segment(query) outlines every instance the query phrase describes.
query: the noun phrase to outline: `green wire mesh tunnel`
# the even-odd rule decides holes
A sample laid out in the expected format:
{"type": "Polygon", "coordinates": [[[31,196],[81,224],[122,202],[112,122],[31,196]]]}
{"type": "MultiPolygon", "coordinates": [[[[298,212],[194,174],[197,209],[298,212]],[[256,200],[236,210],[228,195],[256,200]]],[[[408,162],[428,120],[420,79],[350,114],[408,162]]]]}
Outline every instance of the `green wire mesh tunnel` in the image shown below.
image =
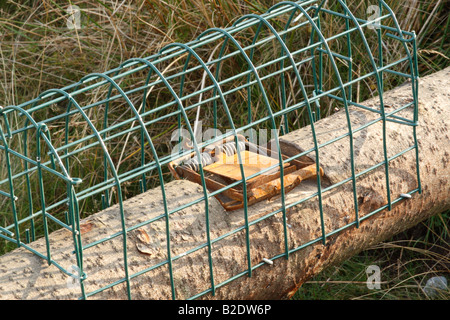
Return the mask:
{"type": "MultiPolygon", "coordinates": [[[[206,30],[190,43],[172,43],[150,57],[131,59],[109,71],[87,75],[78,82],[59,89],[47,90],[31,101],[0,109],[0,210],[7,217],[0,227],[0,237],[15,247],[24,247],[79,281],[81,299],[120,284],[126,283],[128,298],[134,298],[129,280],[157,267],[167,270],[173,300],[177,298],[171,263],[180,257],[171,253],[169,215],[198,203],[205,207],[206,237],[202,245],[183,254],[188,255],[195,250],[207,248],[210,288],[191,297],[214,293],[217,287],[227,283],[215,283],[211,246],[223,238],[211,238],[209,227],[209,202],[213,196],[231,211],[234,205],[244,210],[245,218],[253,202],[250,195],[257,179],[263,177],[278,177],[278,193],[281,207],[265,217],[280,213],[284,218],[284,250],[271,259],[288,258],[293,249],[288,246],[286,210],[310,198],[298,199],[295,204],[285,205],[285,196],[291,187],[282,177],[309,166],[317,183],[318,215],[322,221],[322,237],[302,246],[321,241],[326,244],[328,234],[337,230],[324,230],[322,195],[345,182],[353,185],[354,201],[353,219],[345,227],[359,227],[357,177],[382,166],[385,171],[387,203],[371,213],[375,214],[402,199],[391,197],[389,180],[389,161],[407,152],[416,159],[418,186],[407,193],[421,192],[416,131],[418,119],[418,76],[415,33],[401,30],[393,12],[382,0],[377,2],[379,16],[369,20],[364,17],[355,17],[344,0],[332,1],[325,6],[325,1],[306,0],[280,2],[261,15],[249,14],[238,19],[228,28],[206,30]],[[92,292],[86,292],[83,283],[87,276],[83,268],[83,252],[114,238],[122,238],[124,272],[122,278],[92,292]],[[165,221],[166,261],[151,265],[137,274],[130,271],[127,256],[128,233],[157,220],[165,221]],[[355,172],[353,134],[377,122],[382,122],[383,161],[359,173],[355,172]],[[324,187],[320,157],[322,148],[341,139],[349,139],[351,175],[341,182],[324,187]],[[118,204],[122,229],[92,243],[84,243],[79,220],[93,211],[99,211],[118,204]],[[127,225],[123,204],[125,199],[154,188],[160,188],[163,200],[158,218],[133,225],[127,225]],[[331,104],[347,113],[348,133],[325,143],[317,142],[314,123],[327,115],[322,106],[331,104]],[[171,210],[166,200],[165,184],[175,178],[193,180],[201,186],[203,196],[171,210]],[[77,270],[69,270],[52,256],[49,233],[58,227],[71,231],[77,270]],[[298,127],[310,126],[313,148],[292,157],[283,155],[279,146],[279,137],[298,127]],[[386,108],[383,101],[384,79],[387,74],[409,81],[411,94],[408,104],[386,108]],[[414,144],[397,155],[389,155],[385,129],[387,122],[396,122],[413,131],[414,144]],[[236,156],[237,179],[214,180],[208,167],[218,162],[204,150],[236,156]],[[348,109],[351,105],[377,114],[377,119],[353,129],[348,109]],[[272,162],[253,173],[246,172],[244,154],[242,150],[265,155],[272,162]],[[379,102],[376,108],[359,103],[357,89],[362,82],[371,82],[379,102]],[[323,34],[320,19],[329,14],[345,27],[345,31],[332,35],[323,34]],[[387,50],[389,42],[397,42],[404,58],[394,60],[387,50]],[[41,237],[46,239],[46,251],[39,252],[28,244],[41,237]],[[407,107],[414,110],[412,120],[396,114],[407,107]],[[363,50],[366,61],[354,61],[351,54],[363,50]],[[161,143],[161,136],[172,133],[171,144],[161,143]],[[301,160],[312,153],[314,161],[306,163],[301,160]],[[366,72],[358,66],[365,63],[372,69],[366,72]],[[263,148],[269,134],[271,148],[263,148]],[[324,78],[325,69],[332,74],[332,78],[324,78]],[[363,48],[356,48],[353,43],[363,43],[363,48]]],[[[251,276],[252,271],[263,264],[252,265],[249,258],[248,267],[237,276],[251,276]]],[[[247,233],[247,253],[250,257],[250,235],[247,233]]],[[[246,218],[243,230],[248,230],[249,222],[246,218]]]]}

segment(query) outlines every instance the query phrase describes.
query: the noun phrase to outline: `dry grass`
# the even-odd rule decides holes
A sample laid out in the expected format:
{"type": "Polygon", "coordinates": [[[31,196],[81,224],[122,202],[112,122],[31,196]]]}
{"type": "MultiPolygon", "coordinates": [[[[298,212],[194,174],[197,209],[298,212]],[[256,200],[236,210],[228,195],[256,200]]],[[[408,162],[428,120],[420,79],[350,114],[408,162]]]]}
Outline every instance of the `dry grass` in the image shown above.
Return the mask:
{"type": "Polygon", "coordinates": [[[322,273],[304,284],[296,294],[293,299],[316,299],[395,300],[450,300],[450,288],[446,290],[437,290],[435,295],[429,295],[424,289],[427,282],[431,277],[444,276],[449,280],[450,270],[450,248],[448,228],[450,220],[448,213],[443,213],[429,219],[409,230],[400,234],[388,241],[376,245],[351,258],[339,266],[330,267],[322,273]],[[366,273],[366,268],[371,265],[380,267],[380,289],[369,289],[366,282],[370,273],[366,273]]]}
{"type": "MultiPolygon", "coordinates": [[[[128,59],[149,57],[168,44],[175,42],[187,43],[209,28],[229,26],[244,14],[264,12],[277,1],[261,0],[232,0],[228,1],[174,0],[159,1],[153,0],[128,1],[116,0],[100,0],[58,1],[52,0],[34,1],[0,0],[0,106],[18,105],[34,98],[45,90],[64,87],[91,73],[102,72],[115,68],[128,59]],[[81,29],[69,29],[67,25],[67,7],[69,3],[82,8],[81,29]]],[[[394,11],[403,30],[416,31],[419,43],[419,67],[421,76],[437,71],[449,65],[448,16],[448,1],[436,0],[410,0],[406,1],[390,0],[388,4],[394,11]]],[[[133,137],[124,137],[113,145],[117,160],[123,170],[132,165],[131,158],[124,151],[130,149],[132,154],[138,152],[137,147],[133,149],[133,137]]],[[[170,135],[176,120],[170,119],[152,129],[159,151],[164,152],[170,148],[170,135]]],[[[448,255],[437,255],[411,250],[411,242],[393,242],[380,249],[384,252],[413,251],[420,255],[418,259],[429,259],[436,262],[448,259],[448,255]]],[[[84,178],[89,184],[102,179],[102,169],[94,152],[83,162],[84,178]]],[[[362,74],[371,68],[362,47],[361,39],[354,38],[353,60],[361,62],[354,75],[362,74]]],[[[376,88],[369,78],[354,91],[354,100],[362,101],[376,94],[376,88]]],[[[408,280],[397,282],[385,290],[384,298],[394,296],[399,288],[409,288],[411,280],[421,285],[423,279],[412,273],[408,280]]],[[[337,20],[329,17],[322,21],[323,35],[329,36],[344,30],[345,26],[337,20]]],[[[100,87],[83,97],[80,103],[86,105],[102,99],[105,94],[105,87],[100,87]]],[[[356,16],[364,16],[369,2],[348,2],[356,16]]],[[[330,65],[325,65],[324,86],[336,86],[335,78],[330,65]]],[[[144,74],[137,72],[119,84],[133,86],[143,81],[144,74]]],[[[401,52],[394,43],[385,48],[387,59],[395,60],[401,52]]],[[[5,203],[0,201],[0,226],[11,222],[11,218],[6,214],[5,203]]],[[[198,90],[201,85],[201,79],[187,78],[188,90],[198,90]]],[[[152,101],[164,101],[167,97],[163,90],[156,88],[152,95],[152,101]]],[[[84,202],[83,212],[93,212],[99,209],[99,204],[94,202],[84,202]]],[[[323,116],[331,114],[335,106],[325,98],[323,102],[323,116]]],[[[86,134],[86,126],[81,123],[71,134],[76,139],[86,134]]],[[[119,121],[123,115],[119,104],[112,110],[111,121],[119,121]]],[[[293,128],[307,124],[307,116],[299,114],[292,124],[293,128]]],[[[289,46],[296,47],[304,46],[307,40],[297,37],[289,40],[289,46]]],[[[103,115],[101,109],[91,109],[89,116],[101,123],[103,115]]],[[[402,80],[394,76],[386,79],[387,89],[399,85],[402,80]]],[[[330,45],[333,51],[345,52],[344,42],[333,41],[330,45]]],[[[408,268],[409,260],[401,260],[401,268],[397,268],[399,273],[417,272],[408,268]]],[[[201,52],[206,61],[217,47],[212,45],[201,52]]],[[[180,61],[170,61],[166,67],[172,67],[171,72],[183,67],[180,61]]],[[[289,90],[288,102],[302,99],[300,94],[289,90]]],[[[272,100],[276,101],[278,83],[274,82],[268,88],[273,94],[272,100]]],[[[242,33],[239,40],[243,42],[251,41],[251,34],[242,33]]],[[[229,66],[224,75],[233,74],[235,66],[229,66]]],[[[393,264],[387,263],[386,274],[394,270],[393,264]]],[[[432,230],[438,234],[443,227],[441,223],[432,230]]],[[[0,167],[0,177],[4,176],[4,160],[0,167]]],[[[362,281],[358,278],[343,279],[338,281],[362,281]]],[[[291,89],[295,84],[296,79],[288,79],[291,89]]],[[[256,103],[256,117],[262,108],[256,103]]],[[[58,106],[53,106],[49,112],[58,112],[58,106]]],[[[48,186],[49,192],[55,192],[56,186],[48,186]]],[[[271,59],[268,55],[261,54],[261,59],[271,59]]],[[[137,187],[129,185],[130,194],[137,187]]],[[[336,6],[335,2],[328,1],[330,7],[336,6]]],[[[449,248],[446,241],[441,247],[449,248]]],[[[357,261],[349,270],[361,263],[357,261]]],[[[236,115],[246,112],[237,110],[236,115]]],[[[17,143],[18,152],[22,146],[17,143]]],[[[345,63],[341,66],[345,71],[345,63]]]]}

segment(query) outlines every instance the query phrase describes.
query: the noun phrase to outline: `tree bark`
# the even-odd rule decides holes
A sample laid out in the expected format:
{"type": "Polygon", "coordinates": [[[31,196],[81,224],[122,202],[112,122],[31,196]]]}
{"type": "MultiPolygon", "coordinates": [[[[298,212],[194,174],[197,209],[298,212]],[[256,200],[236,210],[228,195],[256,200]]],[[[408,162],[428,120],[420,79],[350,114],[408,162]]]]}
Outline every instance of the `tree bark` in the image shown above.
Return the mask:
{"type": "MultiPolygon", "coordinates": [[[[210,238],[215,239],[237,228],[241,230],[212,244],[211,249],[215,294],[206,291],[199,299],[288,299],[304,282],[330,265],[339,263],[365,249],[413,226],[437,213],[450,208],[450,142],[448,129],[450,125],[450,67],[420,80],[419,97],[419,121],[418,134],[421,178],[423,191],[394,204],[390,210],[385,209],[365,219],[365,215],[388,203],[384,165],[359,177],[356,181],[358,210],[361,221],[359,228],[354,225],[328,236],[324,245],[320,239],[322,235],[317,196],[286,211],[287,229],[284,228],[282,211],[253,224],[246,230],[244,209],[226,213],[215,198],[209,198],[210,238]],[[250,265],[255,268],[249,278],[248,269],[247,235],[249,242],[250,265]],[[286,244],[289,249],[304,247],[285,256],[286,244]],[[272,264],[263,261],[276,257],[272,264]],[[229,278],[235,276],[235,280],[225,283],[229,278]]],[[[177,299],[189,298],[210,289],[212,284],[209,264],[204,201],[172,214],[169,219],[173,277],[177,299]],[[188,250],[203,246],[192,253],[188,250]]],[[[57,268],[21,247],[0,257],[0,299],[77,299],[80,295],[80,287],[57,268]]],[[[167,253],[166,220],[162,218],[126,233],[132,299],[172,299],[167,253]],[[163,265],[137,276],[135,274],[159,263],[163,265]]],[[[84,250],[83,263],[87,277],[84,283],[87,294],[124,278],[123,237],[119,236],[84,250]]],[[[351,180],[323,194],[324,227],[327,234],[355,220],[355,204],[351,180]]],[[[349,139],[345,138],[320,149],[320,164],[324,170],[323,188],[351,176],[349,139]]],[[[355,172],[359,172],[383,160],[382,123],[378,122],[354,134],[355,172]]],[[[391,201],[417,187],[415,154],[412,150],[390,162],[389,167],[391,201]]],[[[161,189],[157,188],[125,201],[126,226],[130,227],[163,214],[161,189]]],[[[82,240],[86,244],[121,231],[118,207],[113,206],[82,221],[82,240]]],[[[170,210],[204,195],[200,186],[187,181],[174,181],[165,185],[170,210]]],[[[66,230],[58,230],[50,235],[53,259],[66,268],[75,265],[71,233],[66,230]]],[[[319,144],[349,132],[344,110],[315,123],[319,144]]],[[[387,142],[389,157],[413,144],[412,127],[387,121],[387,142]]],[[[281,137],[280,142],[283,152],[292,155],[313,147],[310,128],[306,127],[281,137]]],[[[277,197],[248,207],[248,218],[250,222],[281,208],[281,198],[277,197]]],[[[409,84],[383,94],[386,105],[402,105],[410,101],[411,91],[409,84]]],[[[302,183],[286,195],[286,205],[317,192],[315,179],[302,183]]],[[[127,299],[126,284],[122,282],[92,296],[93,299],[127,299]]],[[[351,107],[352,128],[374,119],[377,114],[351,107]]],[[[45,254],[44,238],[30,245],[45,254]]],[[[401,112],[401,116],[412,119],[412,109],[408,108],[401,112]]],[[[379,102],[375,97],[364,104],[376,107],[379,102]]],[[[307,155],[315,161],[314,152],[307,155]]]]}

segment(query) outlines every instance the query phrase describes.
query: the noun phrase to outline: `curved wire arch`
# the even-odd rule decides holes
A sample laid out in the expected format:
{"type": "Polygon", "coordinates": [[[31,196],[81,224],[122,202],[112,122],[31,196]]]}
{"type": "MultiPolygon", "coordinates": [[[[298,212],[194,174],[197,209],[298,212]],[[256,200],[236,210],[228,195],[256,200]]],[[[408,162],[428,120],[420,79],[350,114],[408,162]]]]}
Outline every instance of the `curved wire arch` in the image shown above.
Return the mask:
{"type": "MultiPolygon", "coordinates": [[[[75,275],[59,265],[52,260],[50,247],[49,243],[47,221],[46,203],[45,199],[42,175],[41,152],[41,138],[45,142],[51,153],[57,158],[59,166],[60,166],[64,174],[54,171],[50,171],[50,173],[54,174],[67,182],[69,189],[80,182],[77,178],[71,178],[63,164],[58,154],[46,135],[48,128],[45,123],[36,122],[29,112],[18,106],[9,106],[0,110],[0,114],[4,111],[12,110],[26,117],[25,126],[29,123],[36,129],[36,164],[39,177],[39,189],[41,205],[41,211],[43,219],[44,234],[47,254],[45,258],[49,265],[53,263],[59,269],[70,276],[75,277],[75,275]]],[[[21,244],[19,234],[17,217],[15,205],[13,198],[12,201],[17,244],[20,248],[21,244]]],[[[9,154],[7,151],[7,169],[9,177],[10,185],[12,187],[12,178],[9,160],[9,154]]],[[[3,142],[6,143],[5,147],[7,148],[7,144],[4,137],[3,131],[0,126],[0,137],[3,142]]],[[[30,183],[28,173],[26,175],[28,190],[28,194],[30,197],[30,183]]],[[[37,103],[46,93],[44,92],[35,99],[34,98],[33,103],[37,103]]],[[[86,274],[78,274],[79,278],[82,279],[86,274]]],[[[30,225],[34,227],[33,218],[30,225]]],[[[76,247],[77,244],[74,237],[74,244],[76,247]]],[[[75,235],[75,230],[72,228],[73,235],[75,235]]],[[[59,89],[48,90],[51,91],[58,91],[59,89]]],[[[27,135],[27,129],[25,132],[25,138],[27,135]]],[[[28,162],[26,159],[25,161],[26,165],[28,162]]],[[[15,197],[12,189],[12,195],[15,197]]],[[[26,145],[24,150],[27,150],[26,145]]],[[[27,153],[25,155],[27,158],[27,153]]]]}
{"type": "MultiPolygon", "coordinates": [[[[271,109],[270,104],[258,73],[255,67],[250,59],[243,49],[234,37],[233,37],[226,31],[221,29],[215,28],[211,28],[201,34],[199,37],[200,38],[205,34],[216,31],[221,33],[233,42],[233,43],[241,53],[244,58],[254,74],[259,87],[263,96],[263,99],[267,108],[274,131],[276,135],[275,139],[278,155],[279,164],[280,168],[280,176],[284,176],[283,160],[281,154],[281,149],[280,149],[278,136],[276,132],[276,126],[273,114],[271,109]]],[[[285,198],[284,193],[285,195],[284,183],[283,179],[280,179],[281,193],[282,197],[282,209],[284,221],[285,235],[285,245],[286,257],[290,256],[289,255],[286,225],[286,219],[285,198]]],[[[235,24],[240,23],[239,19],[235,24]]]]}
{"type": "MultiPolygon", "coordinates": [[[[25,122],[27,126],[29,122],[37,130],[39,134],[38,136],[41,136],[44,141],[49,149],[51,154],[55,156],[61,169],[62,169],[62,173],[57,172],[53,171],[52,173],[58,176],[68,182],[75,184],[79,183],[73,180],[68,173],[61,160],[56,150],[53,145],[44,134],[47,129],[48,129],[45,123],[36,122],[32,116],[30,115],[28,111],[17,106],[8,106],[0,110],[0,115],[3,109],[6,113],[9,109],[19,113],[20,115],[24,115],[26,118],[25,122]]],[[[35,99],[38,100],[40,99],[35,99]]],[[[40,155],[35,155],[38,156],[40,155]]]]}
{"type": "MultiPolygon", "coordinates": [[[[216,79],[211,72],[202,59],[198,55],[194,50],[186,45],[177,43],[167,45],[164,49],[177,46],[178,47],[183,48],[189,52],[188,59],[190,59],[191,55],[200,63],[203,69],[207,74],[213,83],[214,87],[219,93],[220,98],[227,115],[234,137],[237,150],[239,150],[238,138],[236,128],[230,112],[230,110],[222,92],[221,88],[216,79]]],[[[252,271],[250,255],[249,236],[248,215],[247,188],[246,179],[242,162],[242,157],[240,152],[237,153],[242,180],[243,192],[244,211],[246,224],[247,256],[249,275],[251,277],[252,271]]],[[[203,167],[199,165],[199,170],[203,173],[203,167]]],[[[196,138],[194,135],[193,137],[194,141],[196,138]]],[[[201,38],[201,34],[197,39],[201,38]]]]}
{"type": "MultiPolygon", "coordinates": [[[[264,18],[254,14],[250,14],[242,17],[235,22],[235,25],[243,20],[250,18],[254,18],[258,19],[266,25],[274,35],[282,47],[285,51],[292,66],[299,83],[303,96],[304,96],[310,122],[311,129],[313,137],[316,155],[316,168],[317,172],[320,172],[320,163],[318,153],[318,145],[315,133],[314,123],[311,108],[307,94],[302,80],[298,71],[295,67],[295,62],[289,50],[271,24],[264,18]]],[[[322,196],[320,178],[320,174],[317,174],[318,188],[318,193],[320,213],[321,218],[322,228],[323,243],[325,243],[325,231],[323,219],[322,196]]],[[[284,207],[285,206],[284,199],[284,187],[283,182],[281,186],[282,190],[282,200],[284,221],[286,222],[286,211],[284,207]]],[[[280,160],[281,158],[281,150],[279,144],[279,139],[278,134],[275,139],[277,146],[280,160]]],[[[290,256],[289,255],[287,247],[287,243],[285,244],[286,250],[286,257],[290,256]]],[[[270,105],[267,100],[267,104],[270,114],[272,114],[270,107],[270,105]]],[[[275,6],[271,7],[268,11],[276,9],[275,6]]],[[[283,175],[282,167],[280,167],[281,175],[283,175]]],[[[286,223],[285,224],[285,232],[286,228],[286,223]]],[[[274,122],[272,126],[275,126],[274,122]]]]}
{"type": "MultiPolygon", "coordinates": [[[[103,140],[95,127],[92,122],[75,99],[68,93],[60,89],[50,89],[45,93],[54,92],[59,93],[69,101],[68,108],[69,111],[73,105],[78,111],[84,119],[90,128],[93,132],[99,144],[103,151],[104,155],[106,155],[112,169],[111,169],[116,185],[118,191],[119,203],[119,208],[122,218],[124,215],[122,192],[120,182],[117,171],[115,170],[113,161],[109,154],[109,152],[103,140]]],[[[130,299],[131,297],[131,292],[129,286],[129,281],[127,281],[127,292],[130,299]]],[[[72,202],[77,203],[75,191],[73,194],[74,198],[72,202]]],[[[79,81],[82,82],[91,75],[89,75],[79,81]]],[[[126,243],[126,235],[123,236],[125,243],[126,243]]],[[[124,265],[127,266],[127,262],[125,258],[124,265]]],[[[79,219],[78,215],[75,215],[76,218],[79,219]]],[[[80,285],[82,285],[83,281],[80,281],[80,285]]],[[[128,272],[126,267],[126,275],[128,272]]],[[[83,285],[82,288],[83,291],[83,285]]]]}
{"type": "MultiPolygon", "coordinates": [[[[155,65],[151,62],[146,60],[139,60],[144,63],[155,72],[155,73],[163,82],[163,83],[167,88],[176,101],[183,116],[187,124],[189,132],[193,137],[193,132],[182,104],[178,96],[163,75],[155,65]]],[[[207,212],[209,209],[209,205],[208,196],[206,190],[206,185],[204,180],[203,172],[201,168],[203,192],[205,200],[205,208],[207,212]]],[[[196,152],[197,157],[199,161],[199,167],[202,168],[199,149],[194,137],[193,141],[194,148],[196,152]]],[[[215,295],[215,290],[214,279],[215,278],[211,277],[212,287],[212,291],[215,295]]],[[[172,290],[173,288],[173,281],[172,283],[172,290]]],[[[164,49],[160,50],[161,53],[164,49]]],[[[211,268],[212,271],[212,265],[211,268]]],[[[211,260],[211,255],[210,258],[211,260]]]]}
{"type": "Polygon", "coordinates": [[[348,108],[348,103],[344,86],[334,58],[325,38],[317,26],[309,15],[302,7],[295,3],[290,1],[284,1],[279,4],[275,5],[287,4],[292,6],[301,12],[304,16],[310,23],[312,27],[317,33],[328,54],[331,63],[336,77],[337,78],[342,95],[346,117],[349,135],[350,148],[351,170],[352,174],[353,194],[357,227],[359,227],[358,203],[356,191],[356,182],[355,165],[354,158],[353,137],[353,133],[352,128],[351,121],[348,108]]]}
{"type": "MultiPolygon", "coordinates": [[[[115,81],[108,76],[104,75],[105,74],[94,73],[82,79],[83,82],[86,78],[97,77],[101,77],[111,84],[123,97],[134,114],[141,128],[141,133],[143,133],[148,141],[157,166],[158,173],[160,181],[164,205],[164,209],[167,220],[166,218],[167,237],[169,237],[169,230],[168,211],[166,197],[164,189],[164,182],[162,174],[161,166],[159,163],[159,159],[150,136],[140,115],[129,98],[115,81]]],[[[167,242],[168,250],[168,256],[172,293],[173,298],[175,299],[175,291],[173,283],[173,270],[169,238],[167,242]]],[[[151,68],[160,76],[162,76],[153,65],[152,63],[143,59],[136,58],[127,60],[124,64],[135,62],[141,62],[151,68]]],[[[127,287],[129,291],[129,278],[126,254],[126,242],[124,242],[124,258],[126,265],[127,287]]],[[[126,229],[123,211],[121,211],[124,236],[124,240],[126,237],[126,229]]]]}
{"type": "MultiPolygon", "coordinates": [[[[282,106],[284,110],[286,107],[286,92],[285,75],[283,72],[281,75],[281,80],[282,106]]],[[[284,28],[284,31],[286,31],[290,25],[295,15],[295,10],[292,10],[292,12],[289,17],[284,28]]],[[[289,126],[287,116],[287,114],[284,114],[284,118],[285,126],[284,133],[288,133],[289,131],[289,126]]],[[[280,61],[280,70],[284,69],[284,59],[280,61]]],[[[286,42],[287,33],[285,33],[282,38],[283,42],[286,42]]],[[[282,48],[280,53],[280,57],[284,57],[284,49],[282,48]]]]}
{"type": "MultiPolygon", "coordinates": [[[[141,133],[144,135],[148,142],[153,156],[155,160],[156,167],[158,172],[164,205],[164,210],[166,218],[167,237],[169,237],[169,219],[168,221],[169,211],[167,205],[167,200],[165,190],[163,175],[161,167],[157,153],[152,140],[138,111],[117,83],[109,77],[104,77],[107,81],[111,83],[111,86],[114,86],[125,99],[130,108],[134,114],[136,119],[141,127],[141,133]]],[[[140,58],[133,58],[124,62],[121,66],[125,66],[128,64],[136,62],[146,65],[151,71],[155,71],[159,76],[159,72],[153,64],[147,60],[140,58]]],[[[175,300],[175,291],[173,283],[173,270],[171,254],[170,243],[169,238],[167,240],[168,261],[169,265],[170,280],[172,285],[172,296],[175,300]]],[[[152,73],[150,71],[147,77],[147,82],[150,78],[152,73]]],[[[145,98],[145,92],[144,94],[144,100],[145,98]]],[[[146,103],[143,101],[143,105],[146,103]]]]}
{"type": "MultiPolygon", "coordinates": [[[[377,0],[381,5],[388,10],[394,23],[396,29],[398,34],[399,34],[400,40],[407,55],[409,64],[410,70],[414,75],[411,79],[412,83],[411,87],[413,96],[414,110],[413,122],[417,124],[418,118],[418,83],[419,75],[417,59],[416,48],[416,38],[414,30],[412,40],[413,44],[414,56],[415,60],[411,57],[411,53],[406,45],[406,40],[400,27],[396,17],[392,9],[388,6],[384,0],[377,0]]],[[[417,136],[417,130],[416,126],[413,126],[413,134],[415,147],[416,159],[416,168],[418,187],[418,191],[420,195],[422,192],[421,181],[420,177],[419,154],[417,136]]]]}
{"type": "MultiPolygon", "coordinates": [[[[316,72],[313,72],[313,77],[316,94],[322,91],[323,87],[323,75],[321,71],[323,63],[323,51],[319,51],[319,78],[318,80],[316,72]]],[[[349,82],[352,78],[352,65],[351,52],[350,37],[350,33],[347,33],[347,45],[348,54],[350,58],[348,61],[348,76],[349,82]]],[[[315,10],[314,17],[310,18],[314,20],[318,18],[323,6],[327,0],[322,0],[318,6],[314,8],[315,10]]],[[[353,87],[349,86],[348,91],[348,101],[352,101],[352,88],[353,87]]],[[[314,41],[314,35],[317,30],[313,29],[311,31],[310,41],[311,45],[314,41]]],[[[349,31],[349,26],[348,19],[345,19],[345,27],[347,32],[349,31]]],[[[312,59],[312,66],[313,70],[317,70],[316,63],[314,59],[312,59]]],[[[320,19],[318,19],[316,25],[320,32],[321,33],[320,19]]],[[[314,56],[314,51],[316,50],[316,46],[311,49],[311,56],[314,56]]],[[[320,108],[318,101],[316,99],[316,107],[320,108]]],[[[319,111],[317,119],[320,119],[320,109],[319,111]]]]}
{"type": "Polygon", "coordinates": [[[384,106],[382,94],[383,91],[378,68],[375,63],[373,55],[368,45],[367,40],[362,30],[360,25],[355,17],[346,4],[342,0],[338,0],[342,7],[356,26],[357,30],[360,35],[369,58],[371,64],[375,74],[380,103],[380,109],[382,118],[383,126],[383,142],[385,169],[385,173],[387,193],[388,205],[390,211],[392,206],[391,201],[389,177],[389,162],[387,154],[386,120],[386,116],[384,106]]]}
{"type": "MultiPolygon", "coordinates": [[[[120,73],[123,69],[132,65],[146,64],[147,59],[137,58],[133,58],[127,60],[119,65],[119,66],[112,77],[109,77],[112,79],[120,73]]],[[[110,82],[105,105],[104,118],[103,127],[105,130],[108,126],[108,117],[109,105],[110,99],[114,85],[110,82]]],[[[147,95],[148,85],[150,80],[153,73],[153,70],[150,68],[144,84],[143,96],[142,100],[141,107],[145,114],[145,110],[147,95]]],[[[145,150],[144,146],[145,134],[144,135],[145,127],[141,127],[141,166],[143,167],[145,164],[145,150]]],[[[141,188],[144,193],[147,189],[146,176],[144,172],[142,175],[142,181],[141,188]]],[[[105,161],[105,170],[104,174],[105,178],[105,182],[107,180],[106,163],[106,158],[105,161]]],[[[105,190],[105,198],[108,198],[107,190],[105,190]]],[[[102,134],[105,139],[107,132],[105,132],[102,134]]],[[[120,96],[126,95],[123,91],[120,96]]],[[[154,149],[153,144],[150,148],[154,149]]],[[[158,57],[154,57],[155,60],[158,57]]],[[[135,110],[139,113],[139,110],[135,110]]]]}
{"type": "MultiPolygon", "coordinates": [[[[164,79],[164,83],[170,88],[171,93],[177,101],[178,104],[183,117],[185,121],[189,132],[192,138],[192,142],[199,164],[199,170],[205,201],[206,212],[205,212],[207,223],[208,255],[209,262],[212,294],[215,295],[215,287],[212,263],[212,251],[209,227],[209,198],[205,181],[203,166],[200,156],[200,150],[190,123],[179,96],[175,92],[168,83],[166,79],[164,79]]],[[[184,44],[178,43],[173,43],[167,45],[159,51],[161,53],[173,47],[180,47],[188,52],[188,61],[192,55],[201,65],[204,71],[206,71],[208,75],[213,82],[215,87],[219,89],[221,100],[227,111],[228,109],[227,104],[217,82],[201,58],[196,53],[193,49],[184,44]]],[[[245,177],[242,165],[241,156],[239,152],[237,152],[240,164],[241,174],[243,177],[243,184],[244,194],[246,194],[246,190],[245,177]]],[[[236,132],[234,129],[235,142],[238,149],[239,149],[236,132]]],[[[234,125],[231,118],[230,119],[230,123],[233,127],[234,125]]],[[[243,199],[245,203],[247,202],[245,195],[243,199]]],[[[157,74],[163,78],[162,74],[157,74]]],[[[185,65],[186,68],[187,63],[185,65]]]]}

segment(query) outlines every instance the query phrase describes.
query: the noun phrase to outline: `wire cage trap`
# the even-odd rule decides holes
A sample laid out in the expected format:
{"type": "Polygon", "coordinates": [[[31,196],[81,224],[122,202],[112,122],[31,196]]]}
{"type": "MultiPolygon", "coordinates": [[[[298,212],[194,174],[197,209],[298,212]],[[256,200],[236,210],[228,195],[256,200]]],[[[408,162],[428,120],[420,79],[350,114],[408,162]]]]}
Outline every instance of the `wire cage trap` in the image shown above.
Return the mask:
{"type": "MultiPolygon", "coordinates": [[[[304,0],[279,2],[262,15],[250,14],[239,18],[229,27],[208,29],[188,44],[172,43],[148,58],[134,58],[109,71],[87,75],[78,82],[59,89],[47,90],[31,101],[1,108],[0,113],[0,210],[5,218],[0,223],[0,237],[11,246],[26,248],[70,276],[79,279],[80,297],[85,299],[115,286],[125,285],[128,298],[134,297],[131,282],[152,269],[165,268],[172,298],[196,298],[206,294],[214,294],[217,288],[241,276],[247,276],[262,263],[252,264],[250,259],[247,267],[225,281],[215,283],[211,246],[235,232],[213,239],[208,226],[210,199],[216,197],[227,211],[241,210],[246,218],[252,205],[277,195],[282,207],[264,217],[279,213],[285,217],[288,208],[310,199],[301,199],[290,205],[285,204],[285,195],[308,178],[317,182],[318,217],[323,220],[322,194],[344,183],[352,183],[355,196],[355,221],[350,221],[345,227],[359,226],[355,178],[381,166],[385,166],[388,203],[374,210],[372,215],[390,206],[400,199],[391,199],[389,191],[389,161],[408,152],[419,161],[416,129],[418,118],[418,76],[415,33],[401,30],[393,12],[383,0],[376,2],[380,15],[370,20],[351,11],[344,0],[330,1],[304,0]],[[340,183],[323,188],[324,173],[320,161],[321,148],[338,140],[318,144],[315,134],[315,123],[327,114],[322,106],[332,104],[347,114],[350,106],[370,111],[378,116],[377,120],[349,130],[338,139],[349,138],[352,174],[340,183]],[[381,132],[384,160],[361,173],[355,172],[352,134],[364,127],[381,121],[384,126],[391,121],[412,129],[415,144],[396,155],[389,155],[385,131],[381,132]],[[161,233],[167,236],[165,261],[154,263],[149,260],[145,270],[133,273],[129,267],[127,241],[131,231],[164,219],[167,223],[161,233]],[[115,238],[122,238],[123,272],[119,279],[90,291],[86,290],[85,253],[115,238]],[[206,237],[199,246],[177,255],[171,253],[169,217],[179,211],[199,203],[203,205],[206,237]],[[207,247],[209,278],[208,289],[183,296],[173,278],[172,261],[207,247]],[[92,243],[85,243],[80,220],[90,214],[116,205],[120,213],[120,229],[92,243]],[[128,225],[123,201],[151,189],[160,189],[163,200],[158,218],[128,225]],[[202,196],[172,208],[167,202],[166,185],[174,179],[187,179],[201,186],[202,196]],[[76,256],[77,271],[67,268],[64,261],[55,259],[52,254],[50,232],[60,227],[72,233],[72,252],[76,256]],[[279,147],[279,138],[296,128],[305,126],[311,129],[313,148],[293,156],[284,155],[279,147]],[[411,99],[407,104],[385,109],[383,94],[387,75],[410,81],[411,99]],[[375,108],[359,103],[356,89],[370,81],[380,104],[375,108]],[[339,33],[328,35],[320,20],[331,17],[343,27],[339,33]],[[404,56],[398,59],[385,53],[392,43],[404,56]],[[413,119],[401,118],[397,113],[407,108],[413,109],[413,119]],[[39,238],[44,239],[45,250],[36,250],[31,243],[39,238]],[[367,61],[356,61],[351,57],[362,50],[367,61]],[[314,161],[304,161],[308,153],[315,154],[314,161]],[[268,148],[268,131],[273,150],[268,148]],[[355,43],[362,43],[363,48],[355,48],[355,43]],[[332,76],[325,78],[327,69],[332,76]]],[[[290,253],[319,241],[326,242],[327,235],[336,230],[322,230],[322,236],[296,248],[289,247],[272,258],[288,257],[290,253]]],[[[408,193],[420,192],[420,178],[417,164],[418,187],[408,193]]],[[[251,255],[249,234],[246,254],[251,255]]],[[[243,228],[248,231],[249,223],[245,218],[243,228]]]]}

